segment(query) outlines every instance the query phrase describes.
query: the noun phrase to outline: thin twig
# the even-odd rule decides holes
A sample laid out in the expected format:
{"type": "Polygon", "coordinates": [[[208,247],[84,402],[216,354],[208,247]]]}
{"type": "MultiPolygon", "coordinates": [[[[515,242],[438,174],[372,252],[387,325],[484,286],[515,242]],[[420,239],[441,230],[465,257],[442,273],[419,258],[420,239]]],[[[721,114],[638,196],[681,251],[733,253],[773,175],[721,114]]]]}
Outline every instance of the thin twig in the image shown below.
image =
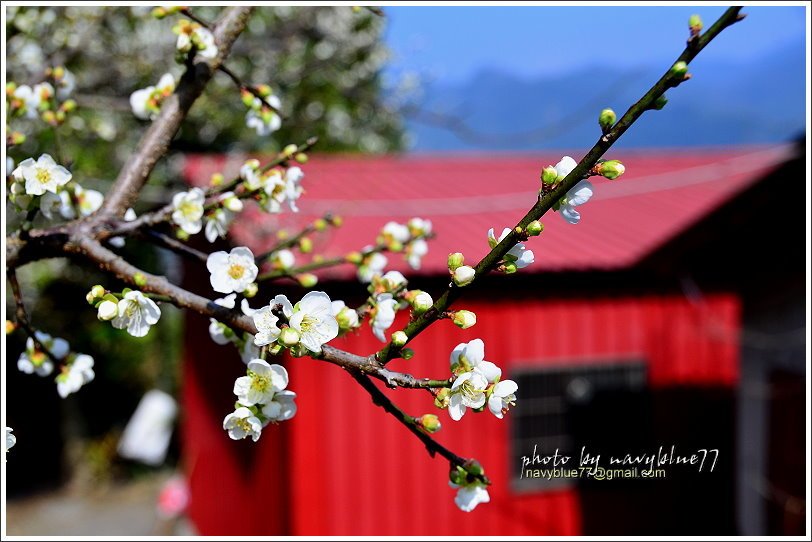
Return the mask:
{"type": "Polygon", "coordinates": [[[36,330],[31,326],[24,303],[20,286],[14,269],[8,271],[8,278],[12,288],[12,291],[16,306],[15,316],[16,322],[26,333],[36,345],[37,349],[44,353],[56,366],[60,365],[62,360],[54,355],[49,348],[44,345],[36,335],[36,330]]]}

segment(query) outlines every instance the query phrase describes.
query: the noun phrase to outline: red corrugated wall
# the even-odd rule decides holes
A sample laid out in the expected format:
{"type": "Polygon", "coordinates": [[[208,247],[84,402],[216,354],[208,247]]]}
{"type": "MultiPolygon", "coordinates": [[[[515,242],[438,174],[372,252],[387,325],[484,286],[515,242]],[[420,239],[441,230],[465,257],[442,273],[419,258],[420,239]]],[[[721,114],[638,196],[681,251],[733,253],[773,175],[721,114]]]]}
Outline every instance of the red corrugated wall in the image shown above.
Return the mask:
{"type": "MultiPolygon", "coordinates": [[[[493,483],[490,501],[469,514],[459,511],[453,504],[454,491],[447,486],[447,461],[430,458],[417,440],[406,429],[376,406],[342,369],[306,358],[287,360],[292,389],[298,393],[299,412],[293,420],[264,432],[259,443],[231,442],[219,425],[229,406],[210,382],[216,382],[229,393],[234,379],[244,369],[238,364],[222,361],[227,352],[207,341],[205,326],[199,326],[187,348],[188,356],[206,357],[184,380],[184,449],[192,487],[190,514],[201,534],[382,535],[575,535],[580,533],[580,509],[573,489],[533,494],[514,494],[509,487],[509,415],[501,421],[486,413],[470,413],[457,423],[441,412],[443,427],[437,438],[457,453],[479,459],[493,483]],[[217,395],[221,410],[212,411],[212,394],[217,395]]],[[[478,313],[478,325],[463,332],[447,321],[437,323],[412,344],[417,354],[411,361],[395,360],[391,368],[434,378],[447,377],[449,351],[458,343],[480,337],[486,342],[486,358],[501,366],[507,378],[516,367],[576,363],[593,363],[631,355],[648,360],[650,385],[734,385],[738,377],[739,301],[734,295],[710,295],[699,304],[679,297],[612,298],[504,303],[497,299],[462,302],[458,306],[478,313]]],[[[436,411],[428,394],[418,390],[390,390],[389,395],[411,415],[436,411]]],[[[359,335],[334,341],[333,345],[363,354],[373,353],[381,345],[366,329],[359,335]]]]}

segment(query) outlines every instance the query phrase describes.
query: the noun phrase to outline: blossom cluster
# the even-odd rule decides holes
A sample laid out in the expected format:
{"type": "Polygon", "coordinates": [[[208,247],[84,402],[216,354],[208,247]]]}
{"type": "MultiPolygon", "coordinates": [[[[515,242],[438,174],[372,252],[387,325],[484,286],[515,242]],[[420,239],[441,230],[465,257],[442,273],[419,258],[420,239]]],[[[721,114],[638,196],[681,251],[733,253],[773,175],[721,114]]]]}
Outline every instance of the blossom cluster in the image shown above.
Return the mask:
{"type": "MultiPolygon", "coordinates": [[[[31,86],[25,84],[19,85],[12,81],[8,82],[6,86],[6,98],[10,118],[19,117],[30,119],[35,119],[39,118],[51,126],[57,126],[65,122],[68,114],[74,111],[77,106],[76,101],[70,98],[76,85],[76,81],[73,73],[61,66],[50,67],[45,70],[46,80],[31,86]]],[[[9,132],[9,140],[15,144],[20,144],[25,140],[25,136],[18,132],[9,132]]]]}
{"type": "Polygon", "coordinates": [[[19,356],[17,366],[20,371],[27,374],[36,374],[42,377],[50,376],[54,369],[54,360],[61,363],[61,372],[56,376],[57,392],[63,398],[78,391],[83,386],[94,379],[94,361],[91,356],[84,354],[71,352],[69,343],[63,339],[52,337],[48,334],[36,330],[33,337],[29,337],[26,342],[26,348],[19,356]]]}
{"type": "Polygon", "coordinates": [[[159,80],[157,84],[149,86],[145,88],[134,91],[130,96],[130,104],[133,114],[138,118],[142,120],[155,120],[160,112],[162,105],[168,97],[172,95],[175,89],[176,85],[175,79],[171,73],[165,73],[159,80]]]}
{"type": "Polygon", "coordinates": [[[493,363],[484,359],[484,342],[480,339],[475,339],[467,343],[459,343],[450,354],[451,371],[456,376],[451,388],[444,388],[438,392],[436,404],[442,408],[447,408],[450,416],[456,421],[461,420],[468,407],[476,411],[483,410],[486,403],[491,413],[501,419],[511,406],[515,406],[517,385],[513,380],[501,380],[502,370],[493,363]]]}
{"type": "Polygon", "coordinates": [[[278,168],[262,169],[258,160],[252,159],[245,162],[240,169],[240,175],[246,192],[257,195],[260,206],[269,213],[281,213],[283,204],[287,203],[291,211],[298,212],[297,201],[304,191],[301,185],[304,173],[297,165],[283,169],[278,168]]]}
{"type": "Polygon", "coordinates": [[[212,59],[216,57],[219,51],[212,32],[198,23],[190,21],[186,19],[180,19],[172,29],[177,36],[176,48],[179,54],[178,60],[182,62],[188,54],[192,52],[204,59],[212,59]]]}
{"type": "Polygon", "coordinates": [[[246,115],[246,127],[254,129],[259,136],[267,136],[276,131],[281,127],[281,118],[279,114],[281,107],[281,102],[278,96],[273,94],[270,86],[266,85],[260,85],[255,90],[258,96],[246,89],[242,93],[242,98],[243,102],[248,108],[246,115]]]}
{"type": "Polygon", "coordinates": [[[139,291],[126,288],[120,293],[110,292],[100,285],[95,285],[86,296],[87,301],[97,309],[98,320],[109,321],[115,329],[125,329],[132,337],[143,337],[147,335],[151,326],[156,324],[160,318],[161,311],[157,304],[146,295],[139,291]]]}
{"type": "Polygon", "coordinates": [[[238,399],[234,411],[226,416],[222,425],[232,440],[239,440],[249,437],[255,442],[259,439],[263,428],[269,424],[289,420],[295,415],[297,408],[294,401],[296,394],[286,388],[289,382],[288,373],[281,365],[268,363],[261,359],[253,359],[247,365],[247,375],[236,379],[233,390],[238,399]]]}

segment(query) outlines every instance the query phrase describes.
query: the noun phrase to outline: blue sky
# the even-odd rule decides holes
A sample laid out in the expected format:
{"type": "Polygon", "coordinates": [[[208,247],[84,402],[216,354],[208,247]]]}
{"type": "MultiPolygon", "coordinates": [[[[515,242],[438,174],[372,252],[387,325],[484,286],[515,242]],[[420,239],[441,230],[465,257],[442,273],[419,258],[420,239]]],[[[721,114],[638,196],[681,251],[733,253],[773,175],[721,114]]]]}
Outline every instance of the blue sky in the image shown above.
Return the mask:
{"type": "MultiPolygon", "coordinates": [[[[600,63],[623,67],[651,66],[668,62],[680,53],[687,37],[687,19],[693,13],[700,14],[707,27],[725,10],[721,6],[681,7],[554,7],[550,6],[500,7],[426,7],[388,6],[386,40],[393,53],[393,61],[389,69],[392,75],[411,70],[445,83],[462,82],[483,68],[495,68],[518,76],[535,77],[546,73],[559,74],[600,63]]],[[[702,55],[703,59],[736,62],[756,58],[804,37],[806,16],[804,7],[770,7],[745,7],[749,19],[723,33],[702,55]]]]}

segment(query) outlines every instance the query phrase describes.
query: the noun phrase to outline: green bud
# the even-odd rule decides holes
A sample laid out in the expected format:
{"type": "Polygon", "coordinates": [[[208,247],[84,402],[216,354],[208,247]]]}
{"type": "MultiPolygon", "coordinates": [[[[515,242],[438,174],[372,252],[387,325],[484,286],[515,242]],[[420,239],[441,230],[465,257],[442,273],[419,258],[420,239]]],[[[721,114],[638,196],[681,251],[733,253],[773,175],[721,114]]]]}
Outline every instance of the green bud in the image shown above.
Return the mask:
{"type": "Polygon", "coordinates": [[[220,172],[212,174],[210,181],[210,185],[214,187],[222,185],[225,180],[224,175],[220,172]]]}
{"type": "Polygon", "coordinates": [[[258,292],[258,287],[257,283],[253,282],[249,284],[248,284],[246,288],[243,292],[243,295],[247,298],[253,298],[258,292]]]}
{"type": "Polygon", "coordinates": [[[608,160],[598,164],[597,169],[598,173],[609,180],[613,180],[622,175],[625,171],[625,166],[618,160],[608,160]]]}
{"type": "Polygon", "coordinates": [[[448,267],[451,272],[454,272],[458,268],[464,264],[464,254],[457,252],[449,254],[448,259],[448,267]]]}
{"type": "Polygon", "coordinates": [[[507,262],[503,264],[504,270],[505,274],[512,274],[517,272],[518,268],[515,262],[507,262]]]}
{"type": "Polygon", "coordinates": [[[663,94],[656,99],[652,105],[651,108],[655,110],[662,110],[665,106],[667,104],[668,100],[664,94],[663,94]]]}
{"type": "Polygon", "coordinates": [[[26,135],[20,132],[12,132],[11,136],[12,144],[15,145],[20,145],[26,141],[26,135]]]}
{"type": "Polygon", "coordinates": [[[692,36],[698,35],[702,31],[703,27],[703,22],[700,16],[696,14],[692,14],[689,19],[689,28],[692,36]]]}
{"type": "Polygon", "coordinates": [[[450,468],[449,476],[449,480],[454,484],[461,486],[465,486],[467,483],[467,478],[468,474],[464,468],[457,466],[450,468]]]}
{"type": "Polygon", "coordinates": [[[410,348],[403,348],[400,352],[401,358],[405,360],[409,360],[413,358],[415,354],[414,350],[410,348]]]}
{"type": "Polygon", "coordinates": [[[318,282],[318,277],[311,273],[303,273],[296,277],[301,286],[307,288],[311,288],[315,286],[318,282]]]}
{"type": "Polygon", "coordinates": [[[548,166],[542,170],[541,179],[543,184],[554,184],[558,178],[558,174],[556,169],[552,166],[548,166]]]}
{"type": "Polygon", "coordinates": [[[93,305],[96,299],[95,296],[93,296],[92,292],[88,292],[86,295],[86,300],[88,303],[89,304],[93,305]]]}
{"type": "Polygon", "coordinates": [[[184,241],[188,240],[190,236],[186,231],[180,228],[179,227],[176,231],[176,236],[179,240],[184,241]]]}
{"type": "Polygon", "coordinates": [[[312,240],[308,237],[304,237],[299,240],[299,250],[304,254],[312,252],[313,246],[312,240]]]}
{"type": "Polygon", "coordinates": [[[76,101],[72,99],[67,99],[60,107],[60,109],[66,112],[71,112],[75,110],[77,106],[77,105],[76,101]]]}
{"type": "Polygon", "coordinates": [[[670,71],[671,74],[677,76],[682,77],[686,74],[688,70],[688,66],[686,62],[682,61],[677,61],[672,67],[670,71]]]}
{"type": "MultiPolygon", "coordinates": [[[[283,348],[283,346],[277,343],[275,344],[269,345],[268,350],[268,354],[272,356],[276,356],[280,354],[283,348]]],[[[301,357],[303,354],[300,349],[295,348],[291,347],[291,354],[297,357],[301,357]]]]}
{"type": "Polygon", "coordinates": [[[295,154],[298,150],[298,146],[294,144],[289,144],[284,148],[282,152],[284,156],[289,157],[295,154]]]}
{"type": "Polygon", "coordinates": [[[602,110],[599,116],[599,124],[603,132],[606,133],[610,131],[612,127],[615,123],[617,119],[616,113],[610,108],[607,108],[602,110]]]}
{"type": "Polygon", "coordinates": [[[91,288],[90,293],[94,299],[101,298],[105,295],[106,291],[106,290],[102,285],[96,284],[98,285],[95,285],[91,288]]]}
{"type": "Polygon", "coordinates": [[[154,18],[158,19],[162,19],[166,17],[168,13],[166,9],[162,7],[157,7],[152,10],[151,14],[154,18]]]}
{"type": "Polygon", "coordinates": [[[253,108],[255,97],[250,91],[246,90],[241,90],[241,99],[243,103],[246,107],[253,108]]]}
{"type": "Polygon", "coordinates": [[[467,329],[475,325],[477,321],[476,314],[470,311],[464,310],[460,310],[455,312],[452,319],[455,325],[456,325],[462,329],[467,329]]]}
{"type": "Polygon", "coordinates": [[[299,343],[300,336],[298,332],[294,329],[290,327],[287,327],[281,330],[278,340],[279,344],[289,348],[299,343]]]}
{"type": "Polygon", "coordinates": [[[539,220],[535,220],[528,224],[526,232],[530,236],[538,236],[542,231],[543,233],[544,228],[543,224],[538,221],[539,220]]]}
{"type": "Polygon", "coordinates": [[[449,388],[442,388],[437,392],[434,403],[437,408],[444,409],[448,407],[450,399],[450,395],[451,391],[449,388]]]}
{"type": "Polygon", "coordinates": [[[328,225],[327,221],[322,218],[318,218],[313,222],[313,226],[315,230],[320,232],[326,230],[326,229],[328,225]]]}
{"type": "Polygon", "coordinates": [[[465,462],[464,467],[465,471],[470,474],[474,476],[480,476],[484,474],[484,470],[479,462],[474,459],[470,459],[465,462]]]}
{"type": "Polygon", "coordinates": [[[363,260],[363,256],[359,252],[355,251],[355,252],[348,253],[345,257],[346,261],[357,265],[361,264],[363,260]]]}
{"type": "Polygon", "coordinates": [[[146,286],[147,282],[147,278],[144,274],[139,272],[134,275],[133,279],[136,285],[140,287],[142,287],[146,286]]]}
{"type": "Polygon", "coordinates": [[[391,337],[391,344],[395,347],[401,347],[405,345],[408,341],[408,336],[404,332],[399,330],[393,333],[391,337]]]}
{"type": "Polygon", "coordinates": [[[441,426],[439,419],[436,415],[432,414],[424,414],[416,420],[420,427],[425,431],[429,433],[435,433],[440,430],[441,426]]]}
{"type": "Polygon", "coordinates": [[[343,223],[343,219],[340,215],[335,215],[330,217],[330,224],[334,227],[341,227],[343,223]]]}
{"type": "Polygon", "coordinates": [[[303,164],[307,163],[308,159],[308,155],[307,154],[303,152],[298,152],[294,157],[295,161],[301,164],[303,164]]]}
{"type": "Polygon", "coordinates": [[[272,93],[272,90],[270,86],[266,84],[260,84],[262,85],[257,85],[255,88],[257,92],[261,97],[265,98],[269,97],[272,93]]]}

